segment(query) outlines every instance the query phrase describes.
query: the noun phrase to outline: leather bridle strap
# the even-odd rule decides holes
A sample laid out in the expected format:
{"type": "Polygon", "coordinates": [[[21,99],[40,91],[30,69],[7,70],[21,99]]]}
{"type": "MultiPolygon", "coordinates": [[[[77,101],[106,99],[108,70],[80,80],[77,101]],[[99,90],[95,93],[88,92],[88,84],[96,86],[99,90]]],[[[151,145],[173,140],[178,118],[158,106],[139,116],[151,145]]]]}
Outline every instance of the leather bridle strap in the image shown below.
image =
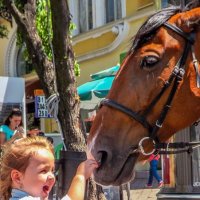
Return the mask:
{"type": "Polygon", "coordinates": [[[187,41],[188,41],[192,44],[194,44],[195,41],[193,37],[190,36],[190,34],[184,32],[178,27],[174,25],[170,24],[167,22],[166,22],[162,25],[164,26],[169,29],[170,29],[182,37],[187,41]]]}
{"type": "MultiPolygon", "coordinates": [[[[179,66],[183,65],[183,61],[185,63],[186,61],[188,52],[184,51],[182,58],[180,59],[179,60],[169,78],[165,83],[162,89],[159,94],[155,97],[149,106],[144,112],[143,115],[145,116],[149,114],[149,113],[161,97],[166,90],[170,85],[179,72],[179,66]],[[182,63],[179,62],[182,60],[182,63]]],[[[170,24],[167,22],[166,22],[162,25],[164,26],[169,29],[170,29],[176,33],[184,38],[187,42],[186,46],[187,45],[190,44],[189,47],[185,47],[186,49],[189,48],[190,51],[191,45],[193,45],[195,40],[194,39],[194,33],[192,33],[189,35],[186,33],[185,33],[179,28],[175,26],[170,24]]]]}
{"type": "MultiPolygon", "coordinates": [[[[149,137],[147,137],[141,140],[142,141],[145,139],[151,138],[152,140],[155,144],[155,149],[159,151],[160,152],[159,148],[156,144],[161,144],[158,139],[157,134],[158,130],[161,128],[163,123],[170,108],[177,89],[180,82],[183,78],[185,71],[185,66],[187,58],[192,46],[194,43],[194,39],[195,35],[193,32],[189,34],[185,33],[180,29],[174,25],[172,25],[166,22],[162,25],[169,29],[173,31],[182,37],[186,40],[186,42],[183,53],[173,70],[169,78],[164,85],[164,86],[158,94],[153,100],[149,106],[143,113],[142,115],[138,112],[136,112],[110,99],[105,99],[102,101],[100,105],[108,106],[116,109],[126,114],[138,122],[149,131],[149,137]],[[165,103],[158,119],[154,125],[154,126],[150,125],[148,121],[147,122],[146,117],[150,112],[167,89],[172,83],[173,83],[170,94],[169,95],[165,103]]],[[[141,142],[138,146],[142,148],[142,144],[141,142]]],[[[182,151],[184,150],[179,150],[182,151]]]]}
{"type": "Polygon", "coordinates": [[[146,120],[142,115],[140,115],[136,112],[135,112],[132,110],[112,100],[108,99],[105,99],[101,101],[100,106],[108,106],[116,109],[126,114],[141,124],[147,129],[151,132],[153,129],[152,127],[146,120]]]}
{"type": "Polygon", "coordinates": [[[158,138],[157,137],[157,133],[160,128],[161,128],[163,123],[170,108],[174,97],[177,89],[180,83],[180,82],[183,78],[185,72],[184,67],[185,69],[185,65],[190,49],[191,51],[191,44],[189,39],[186,43],[184,50],[184,51],[176,66],[178,70],[178,72],[176,76],[175,75],[174,83],[172,87],[171,91],[163,108],[161,112],[160,116],[156,122],[155,127],[154,125],[153,130],[150,134],[149,137],[157,142],[159,142],[158,138]]]}
{"type": "Polygon", "coordinates": [[[158,143],[155,145],[155,149],[157,149],[159,154],[175,154],[187,152],[188,153],[192,153],[193,151],[193,149],[200,147],[200,142],[176,142],[172,143],[158,143]],[[168,150],[170,149],[177,149],[175,150],[168,150]],[[166,149],[164,150],[159,150],[161,149],[166,149]]]}
{"type": "Polygon", "coordinates": [[[177,27],[166,22],[166,23],[163,24],[164,26],[178,34],[183,37],[186,41],[185,47],[182,55],[175,67],[174,69],[177,71],[172,89],[167,100],[165,104],[158,120],[157,120],[152,132],[150,134],[150,138],[154,140],[155,138],[156,142],[159,142],[157,135],[158,130],[162,127],[162,125],[171,106],[171,104],[177,89],[180,82],[183,78],[185,72],[184,68],[185,68],[186,61],[188,57],[189,52],[191,49],[191,47],[194,43],[194,34],[193,32],[189,34],[189,35],[185,33],[180,29],[177,27]]]}

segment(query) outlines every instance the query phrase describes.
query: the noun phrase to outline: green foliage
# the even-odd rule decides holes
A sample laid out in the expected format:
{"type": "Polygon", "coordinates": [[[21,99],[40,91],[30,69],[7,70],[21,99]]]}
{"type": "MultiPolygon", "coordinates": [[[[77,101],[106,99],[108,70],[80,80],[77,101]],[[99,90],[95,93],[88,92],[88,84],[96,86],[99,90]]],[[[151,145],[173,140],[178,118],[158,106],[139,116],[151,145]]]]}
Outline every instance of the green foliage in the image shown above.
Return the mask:
{"type": "Polygon", "coordinates": [[[8,32],[7,28],[3,25],[0,25],[0,38],[2,38],[7,37],[8,33],[8,32]]]}
{"type": "Polygon", "coordinates": [[[80,76],[80,66],[77,61],[76,59],[74,65],[75,74],[76,76],[80,76]]]}
{"type": "MultiPolygon", "coordinates": [[[[37,31],[39,35],[42,40],[44,51],[48,58],[52,60],[52,52],[51,43],[53,35],[52,28],[51,16],[50,1],[48,0],[37,0],[36,3],[36,25],[37,31]]],[[[17,8],[23,13],[24,13],[24,5],[26,4],[27,0],[14,0],[14,2],[17,8]]],[[[20,48],[24,46],[24,40],[23,35],[18,28],[17,35],[17,44],[20,48]]],[[[80,70],[79,65],[76,60],[74,65],[75,71],[75,73],[78,77],[80,74],[80,70]]],[[[31,62],[26,48],[24,48],[24,57],[25,61],[29,63],[31,62]]],[[[71,23],[69,29],[69,34],[72,35],[72,32],[76,27],[74,23],[71,23]]],[[[0,25],[0,27],[0,37],[5,35],[6,31],[2,32],[3,30],[0,25]]],[[[3,6],[3,0],[0,0],[0,7],[3,6]]]]}
{"type": "MultiPolygon", "coordinates": [[[[8,31],[6,27],[7,26],[5,26],[1,24],[0,25],[0,38],[2,38],[7,37],[8,33],[8,31]]],[[[4,9],[5,7],[3,4],[3,0],[0,0],[0,10],[4,9]]]]}
{"type": "Polygon", "coordinates": [[[70,24],[69,31],[70,35],[72,35],[72,32],[76,29],[76,25],[75,24],[71,22],[70,24]]]}
{"type": "Polygon", "coordinates": [[[16,6],[20,11],[21,12],[23,13],[24,11],[24,5],[26,4],[27,0],[14,0],[14,2],[16,6]]]}
{"type": "Polygon", "coordinates": [[[3,7],[3,0],[0,0],[0,8],[3,7]]]}
{"type": "Polygon", "coordinates": [[[45,52],[48,57],[48,58],[52,59],[52,50],[50,44],[52,40],[52,35],[53,35],[52,31],[51,14],[50,8],[50,4],[49,0],[39,0],[37,1],[36,18],[36,25],[38,33],[42,40],[44,49],[45,52]]]}
{"type": "MultiPolygon", "coordinates": [[[[46,54],[49,59],[52,59],[52,51],[50,45],[50,43],[52,39],[52,33],[51,18],[51,14],[50,9],[49,0],[37,0],[36,3],[36,25],[37,31],[39,35],[42,40],[44,50],[46,54]]],[[[24,45],[23,33],[21,33],[18,29],[17,40],[17,44],[20,48],[21,47],[24,45]]],[[[25,11],[24,10],[24,3],[20,0],[15,0],[16,5],[21,12],[25,11]]],[[[24,59],[28,62],[30,62],[30,59],[28,55],[27,49],[25,47],[24,54],[24,59]]]]}

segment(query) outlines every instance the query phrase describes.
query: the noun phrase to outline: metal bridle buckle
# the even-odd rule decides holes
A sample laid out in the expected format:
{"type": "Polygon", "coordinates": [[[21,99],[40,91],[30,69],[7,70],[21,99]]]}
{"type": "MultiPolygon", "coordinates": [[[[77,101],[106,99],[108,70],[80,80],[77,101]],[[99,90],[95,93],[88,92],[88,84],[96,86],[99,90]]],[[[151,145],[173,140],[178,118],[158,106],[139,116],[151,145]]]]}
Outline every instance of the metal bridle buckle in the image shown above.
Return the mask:
{"type": "Polygon", "coordinates": [[[145,152],[143,147],[142,144],[145,140],[147,140],[151,139],[154,145],[155,145],[155,141],[153,140],[149,137],[146,137],[142,138],[139,142],[138,147],[142,154],[146,156],[150,155],[154,153],[156,149],[155,148],[150,152],[145,152]]]}

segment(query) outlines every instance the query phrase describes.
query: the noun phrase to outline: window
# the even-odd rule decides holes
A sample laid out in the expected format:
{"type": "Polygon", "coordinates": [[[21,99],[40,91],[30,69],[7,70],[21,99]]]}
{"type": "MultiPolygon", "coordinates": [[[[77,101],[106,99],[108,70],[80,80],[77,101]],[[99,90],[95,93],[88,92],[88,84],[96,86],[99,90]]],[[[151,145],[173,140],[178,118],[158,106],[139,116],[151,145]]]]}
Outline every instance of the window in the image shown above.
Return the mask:
{"type": "Polygon", "coordinates": [[[20,77],[26,74],[28,74],[32,72],[33,71],[33,67],[31,63],[27,63],[29,62],[25,61],[24,56],[24,47],[20,48],[22,49],[19,49],[17,56],[16,64],[16,68],[17,76],[20,77]]]}
{"type": "Polygon", "coordinates": [[[165,8],[169,6],[170,5],[179,5],[184,4],[182,5],[186,4],[185,5],[191,1],[189,0],[161,0],[162,9],[163,8],[165,8]]]}
{"type": "Polygon", "coordinates": [[[121,0],[105,0],[105,4],[106,16],[106,23],[108,23],[116,20],[121,18],[122,16],[122,9],[121,0]]]}
{"type": "Polygon", "coordinates": [[[74,23],[75,23],[77,28],[72,35],[76,35],[101,26],[105,25],[105,24],[119,19],[125,16],[126,1],[122,0],[69,0],[69,5],[70,11],[73,17],[72,19],[74,23]]]}
{"type": "Polygon", "coordinates": [[[92,0],[80,0],[79,3],[79,29],[80,33],[85,32],[93,28],[93,13],[92,0]]]}

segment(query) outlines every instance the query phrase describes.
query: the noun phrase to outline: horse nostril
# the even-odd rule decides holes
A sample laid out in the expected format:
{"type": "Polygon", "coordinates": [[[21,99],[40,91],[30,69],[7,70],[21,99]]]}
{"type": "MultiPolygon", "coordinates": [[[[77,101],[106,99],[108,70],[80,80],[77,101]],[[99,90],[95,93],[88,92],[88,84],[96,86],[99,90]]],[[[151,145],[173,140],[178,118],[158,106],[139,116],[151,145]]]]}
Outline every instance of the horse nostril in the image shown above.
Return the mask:
{"type": "Polygon", "coordinates": [[[98,162],[99,166],[103,166],[104,164],[104,162],[105,164],[108,157],[108,153],[105,151],[99,151],[98,154],[99,154],[99,158],[97,162],[98,162]]]}

